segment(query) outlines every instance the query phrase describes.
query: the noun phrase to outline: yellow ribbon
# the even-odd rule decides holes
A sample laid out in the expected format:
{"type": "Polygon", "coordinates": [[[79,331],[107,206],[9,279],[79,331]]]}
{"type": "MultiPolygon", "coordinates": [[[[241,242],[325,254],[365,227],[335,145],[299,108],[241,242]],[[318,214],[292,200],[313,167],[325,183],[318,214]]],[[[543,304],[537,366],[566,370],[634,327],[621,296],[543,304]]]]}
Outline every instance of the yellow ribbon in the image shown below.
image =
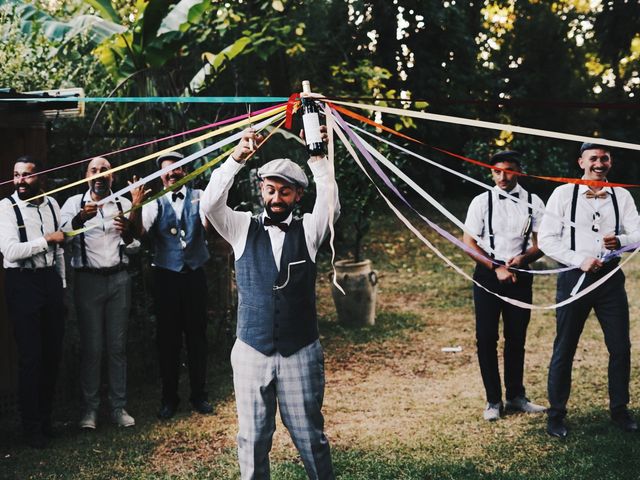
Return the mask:
{"type": "Polygon", "coordinates": [[[132,166],[136,165],[164,154],[227,132],[251,123],[274,115],[284,111],[287,106],[281,106],[250,118],[244,119],[232,124],[221,127],[213,131],[170,147],[161,150],[103,172],[85,178],[43,193],[37,195],[26,200],[26,202],[30,202],[36,199],[62,191],[100,177],[123,170],[132,166]]]}
{"type": "MultiPolygon", "coordinates": [[[[109,218],[105,218],[103,222],[64,233],[66,237],[73,237],[92,229],[100,226],[107,221],[108,221],[142,207],[147,204],[158,199],[167,193],[180,188],[184,185],[220,162],[223,158],[227,156],[227,151],[224,151],[215,158],[211,160],[168,187],[153,195],[142,203],[132,207],[124,212],[109,218]]],[[[258,148],[266,142],[281,126],[284,121],[279,124],[273,130],[264,140],[258,148]]],[[[256,150],[249,156],[253,156],[256,150]]]]}

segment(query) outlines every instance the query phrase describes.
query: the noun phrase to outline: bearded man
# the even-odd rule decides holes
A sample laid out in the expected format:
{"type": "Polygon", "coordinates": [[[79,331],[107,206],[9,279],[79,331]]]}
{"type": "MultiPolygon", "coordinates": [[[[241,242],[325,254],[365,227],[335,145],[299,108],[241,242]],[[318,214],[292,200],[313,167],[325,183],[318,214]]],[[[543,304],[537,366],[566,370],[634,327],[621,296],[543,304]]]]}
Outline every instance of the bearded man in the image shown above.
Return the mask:
{"type": "MultiPolygon", "coordinates": [[[[72,237],[72,252],[71,265],[74,269],[74,297],[80,336],[81,357],[80,378],[84,409],[78,426],[83,429],[96,429],[97,415],[100,400],[99,396],[102,350],[105,344],[108,365],[109,389],[108,397],[112,423],[122,427],[132,427],[136,421],[125,409],[127,400],[126,389],[127,364],[126,359],[126,342],[131,300],[131,279],[127,268],[129,263],[127,247],[133,248],[139,243],[134,240],[130,222],[124,212],[131,210],[132,202],[123,197],[116,197],[98,207],[98,202],[110,196],[113,177],[109,160],[96,156],[87,166],[86,176],[89,188],[86,192],[70,197],[61,208],[62,230],[66,232],[88,227],[86,231],[72,237]]],[[[132,191],[133,205],[141,204],[141,188],[132,191]]]]}
{"type": "Polygon", "coordinates": [[[13,170],[15,193],[0,202],[0,250],[4,257],[3,263],[5,271],[5,295],[8,314],[13,326],[18,355],[18,389],[21,418],[26,443],[33,448],[45,448],[52,435],[52,407],[64,332],[64,304],[65,270],[63,249],[59,246],[64,242],[64,234],[59,230],[60,210],[56,200],[47,196],[35,197],[42,193],[41,163],[32,156],[22,156],[16,160],[13,170]]]}
{"type": "MultiPolygon", "coordinates": [[[[137,229],[141,235],[148,234],[154,245],[153,272],[158,354],[162,387],[161,407],[157,414],[159,419],[168,420],[175,415],[179,402],[178,390],[180,367],[180,354],[184,337],[186,348],[191,393],[190,402],[193,409],[202,414],[209,414],[214,410],[208,400],[205,386],[206,382],[207,347],[206,338],[207,314],[207,282],[203,266],[210,257],[206,240],[206,220],[200,216],[198,204],[202,191],[184,185],[179,189],[168,192],[156,201],[146,204],[142,210],[141,224],[137,229]]],[[[161,175],[164,188],[169,188],[186,176],[186,170],[179,166],[161,175]]],[[[159,156],[156,161],[158,169],[165,169],[182,159],[183,155],[177,152],[169,152],[159,156]]],[[[134,223],[141,223],[135,211],[131,218],[134,223]]]]}
{"type": "MultiPolygon", "coordinates": [[[[339,213],[338,191],[330,162],[323,156],[312,156],[308,162],[316,183],[316,200],[312,213],[306,213],[301,219],[293,218],[293,209],[300,200],[309,181],[301,166],[288,159],[272,160],[258,169],[264,212],[258,216],[233,210],[225,204],[235,176],[264,138],[248,128],[229,159],[213,173],[201,201],[201,208],[221,236],[231,244],[235,255],[238,298],[237,339],[231,353],[239,426],[238,453],[242,479],[270,479],[269,459],[277,407],[300,455],[309,479],[334,479],[329,443],[324,433],[324,419],[321,411],[324,392],[324,374],[323,351],[319,341],[315,298],[316,254],[330,227],[330,210],[334,211],[336,220],[339,213]]],[[[322,126],[322,140],[326,141],[326,127],[322,126]]]]}

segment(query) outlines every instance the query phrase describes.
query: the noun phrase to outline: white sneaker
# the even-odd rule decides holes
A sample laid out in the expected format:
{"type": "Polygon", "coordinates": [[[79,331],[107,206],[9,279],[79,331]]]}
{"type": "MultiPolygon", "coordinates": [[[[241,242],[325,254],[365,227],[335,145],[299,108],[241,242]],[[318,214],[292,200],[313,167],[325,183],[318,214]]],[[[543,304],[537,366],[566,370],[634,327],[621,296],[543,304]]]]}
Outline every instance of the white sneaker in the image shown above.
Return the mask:
{"type": "Polygon", "coordinates": [[[79,423],[79,427],[82,429],[96,429],[97,417],[97,412],[94,410],[89,410],[83,416],[79,423]]]}
{"type": "Polygon", "coordinates": [[[135,425],[135,421],[133,417],[128,414],[124,408],[117,408],[112,411],[111,418],[113,423],[121,427],[130,427],[135,425]]]}
{"type": "Polygon", "coordinates": [[[506,400],[505,408],[508,410],[519,411],[529,413],[542,413],[546,411],[546,407],[533,403],[527,398],[523,396],[519,396],[511,400],[506,400]]]}
{"type": "Polygon", "coordinates": [[[495,421],[500,419],[500,411],[502,407],[502,401],[497,403],[488,403],[483,413],[483,418],[488,421],[495,421]]]}

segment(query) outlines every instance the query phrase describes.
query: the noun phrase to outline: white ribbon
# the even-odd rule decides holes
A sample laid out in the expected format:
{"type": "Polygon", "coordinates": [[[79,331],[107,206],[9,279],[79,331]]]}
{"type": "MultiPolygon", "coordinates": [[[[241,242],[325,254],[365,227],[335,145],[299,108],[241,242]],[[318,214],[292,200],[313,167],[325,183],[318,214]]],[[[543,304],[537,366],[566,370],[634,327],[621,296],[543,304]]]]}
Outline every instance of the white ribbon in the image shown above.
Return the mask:
{"type": "MultiPolygon", "coordinates": [[[[156,171],[145,177],[138,180],[97,202],[97,206],[101,206],[117,197],[129,192],[138,186],[143,185],[158,177],[175,169],[185,165],[211,152],[219,149],[241,138],[243,134],[242,130],[208,147],[206,147],[166,167],[156,171]]],[[[259,130],[283,117],[286,113],[282,112],[267,119],[257,124],[255,128],[259,130]]]]}
{"type": "Polygon", "coordinates": [[[331,258],[331,262],[333,273],[332,283],[343,295],[347,294],[337,281],[337,273],[335,267],[335,259],[336,255],[334,243],[335,239],[334,219],[335,215],[333,197],[334,199],[335,178],[334,151],[334,141],[333,134],[335,126],[335,121],[330,108],[324,108],[325,113],[328,137],[328,157],[331,173],[331,178],[334,179],[330,186],[329,193],[330,193],[329,198],[331,199],[328,206],[329,210],[329,214],[330,246],[332,255],[331,258]]]}
{"type": "MultiPolygon", "coordinates": [[[[355,129],[371,137],[395,148],[414,157],[438,168],[453,174],[464,180],[477,185],[487,190],[492,190],[493,187],[462,173],[440,164],[416,153],[356,126],[348,124],[355,129]]],[[[543,209],[538,208],[535,204],[529,203],[526,200],[511,196],[506,192],[502,192],[502,194],[514,201],[522,201],[528,206],[532,207],[535,211],[542,212],[547,215],[566,225],[574,227],[579,232],[587,232],[589,229],[570,220],[543,209]]]]}
{"type": "Polygon", "coordinates": [[[331,100],[331,103],[367,110],[434,121],[502,131],[506,131],[544,137],[580,142],[595,143],[599,145],[636,150],[640,150],[640,145],[632,143],[609,140],[603,138],[583,136],[565,133],[497,123],[444,115],[381,106],[360,104],[355,103],[331,100]]]}
{"type": "Polygon", "coordinates": [[[334,125],[334,129],[347,149],[358,165],[378,191],[389,207],[404,224],[429,248],[439,257],[455,270],[456,272],[472,282],[490,294],[495,296],[505,302],[521,308],[533,310],[549,310],[558,308],[569,304],[586,295],[601,285],[613,275],[629,261],[640,251],[640,247],[633,251],[631,255],[610,272],[597,281],[575,295],[555,304],[541,306],[528,303],[498,294],[485,287],[475,280],[462,269],[455,264],[444,254],[439,250],[427,239],[413,225],[393,204],[383,193],[373,180],[362,164],[357,154],[343,132],[334,125]]]}

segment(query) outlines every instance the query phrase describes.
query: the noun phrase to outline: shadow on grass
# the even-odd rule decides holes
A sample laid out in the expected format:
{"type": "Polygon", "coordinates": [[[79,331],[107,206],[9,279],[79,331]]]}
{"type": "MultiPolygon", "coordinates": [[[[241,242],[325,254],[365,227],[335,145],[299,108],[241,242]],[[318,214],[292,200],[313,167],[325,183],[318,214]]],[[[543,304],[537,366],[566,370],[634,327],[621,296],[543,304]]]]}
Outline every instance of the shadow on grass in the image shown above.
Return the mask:
{"type": "Polygon", "coordinates": [[[371,326],[356,327],[348,326],[339,323],[322,317],[319,322],[319,327],[325,344],[334,343],[348,343],[359,344],[383,341],[388,339],[401,337],[422,327],[423,322],[418,315],[406,312],[387,312],[380,312],[376,317],[375,325],[371,326]]]}
{"type": "MultiPolygon", "coordinates": [[[[458,463],[450,461],[435,461],[431,459],[396,455],[385,453],[356,450],[344,451],[334,450],[332,454],[335,472],[337,480],[464,480],[469,479],[514,480],[522,478],[516,474],[506,473],[485,472],[469,461],[462,461],[458,463]]],[[[299,480],[307,478],[303,467],[299,464],[291,461],[272,466],[272,478],[280,480],[299,480]]]]}
{"type": "MultiPolygon", "coordinates": [[[[0,418],[0,480],[49,479],[61,479],[172,478],[154,472],[154,466],[149,463],[157,447],[173,435],[192,428],[189,423],[183,426],[180,422],[191,417],[197,422],[198,413],[191,412],[188,400],[188,375],[185,367],[181,373],[181,392],[182,401],[174,419],[162,423],[155,417],[160,404],[160,390],[155,372],[151,372],[148,378],[139,377],[130,381],[127,410],[136,418],[136,426],[124,429],[110,424],[106,397],[99,412],[98,427],[95,431],[82,431],[76,426],[81,412],[80,401],[64,405],[56,404],[56,422],[54,426],[58,435],[45,450],[34,450],[23,444],[18,413],[0,418]]],[[[226,402],[233,392],[232,376],[226,349],[211,357],[207,378],[210,399],[215,409],[217,405],[226,402]]],[[[207,441],[209,432],[200,432],[203,441],[207,441]]]]}

